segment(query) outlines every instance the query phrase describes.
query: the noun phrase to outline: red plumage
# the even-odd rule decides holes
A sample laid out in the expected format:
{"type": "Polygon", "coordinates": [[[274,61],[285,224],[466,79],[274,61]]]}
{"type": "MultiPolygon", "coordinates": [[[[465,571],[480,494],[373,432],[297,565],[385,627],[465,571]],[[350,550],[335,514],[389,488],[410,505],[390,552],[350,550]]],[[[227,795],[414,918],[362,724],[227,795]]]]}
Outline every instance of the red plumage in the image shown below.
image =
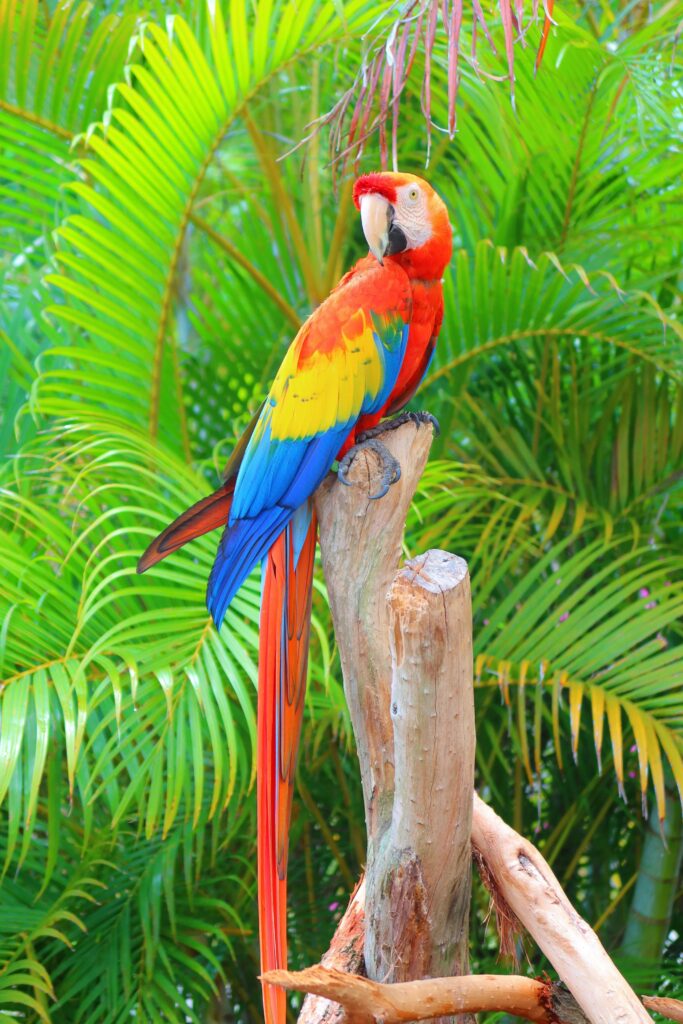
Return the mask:
{"type": "MultiPolygon", "coordinates": [[[[258,693],[258,742],[259,748],[257,782],[259,928],[262,969],[266,970],[286,965],[287,941],[286,923],[288,838],[296,763],[304,707],[317,524],[313,514],[299,557],[295,562],[293,529],[289,526],[272,547],[268,555],[263,589],[260,628],[258,693]]],[[[272,986],[264,986],[264,1009],[267,1022],[285,1021],[285,992],[272,986]]]]}
{"type": "Polygon", "coordinates": [[[370,173],[360,177],[355,183],[353,190],[353,200],[357,209],[360,209],[360,199],[362,195],[369,194],[375,194],[382,195],[392,204],[396,202],[396,184],[389,176],[383,173],[370,173]]]}

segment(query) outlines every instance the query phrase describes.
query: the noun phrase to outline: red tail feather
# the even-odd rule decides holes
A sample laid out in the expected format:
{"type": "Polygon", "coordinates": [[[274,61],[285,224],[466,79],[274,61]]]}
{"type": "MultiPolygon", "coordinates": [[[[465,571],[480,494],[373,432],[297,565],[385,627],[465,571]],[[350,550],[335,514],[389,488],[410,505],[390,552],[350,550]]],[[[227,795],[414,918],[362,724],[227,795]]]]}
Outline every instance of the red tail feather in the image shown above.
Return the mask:
{"type": "MultiPolygon", "coordinates": [[[[262,971],[287,967],[286,909],[288,840],[296,759],[303,715],[310,627],[313,571],[317,524],[313,515],[296,565],[294,550],[294,528],[290,525],[277,540],[268,554],[264,577],[259,638],[258,725],[258,858],[259,924],[262,971]]],[[[285,1024],[285,994],[281,989],[264,986],[264,1012],[266,1024],[285,1024]]]]}
{"type": "Polygon", "coordinates": [[[236,480],[232,478],[212,494],[194,504],[169,525],[149,546],[139,560],[137,567],[138,574],[143,572],[188,542],[226,524],[229,516],[236,480]]]}

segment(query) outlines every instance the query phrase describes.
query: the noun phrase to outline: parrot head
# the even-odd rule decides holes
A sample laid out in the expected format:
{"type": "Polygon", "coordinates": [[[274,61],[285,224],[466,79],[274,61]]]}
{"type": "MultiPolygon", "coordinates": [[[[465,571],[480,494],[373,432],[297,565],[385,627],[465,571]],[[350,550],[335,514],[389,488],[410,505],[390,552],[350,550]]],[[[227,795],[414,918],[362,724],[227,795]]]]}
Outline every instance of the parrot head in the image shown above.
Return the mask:
{"type": "Polygon", "coordinates": [[[381,265],[387,257],[401,264],[411,277],[440,278],[450,258],[452,250],[452,231],[446,206],[428,182],[415,175],[394,172],[364,174],[355,183],[353,193],[354,202],[361,215],[363,231],[370,250],[381,265]]]}

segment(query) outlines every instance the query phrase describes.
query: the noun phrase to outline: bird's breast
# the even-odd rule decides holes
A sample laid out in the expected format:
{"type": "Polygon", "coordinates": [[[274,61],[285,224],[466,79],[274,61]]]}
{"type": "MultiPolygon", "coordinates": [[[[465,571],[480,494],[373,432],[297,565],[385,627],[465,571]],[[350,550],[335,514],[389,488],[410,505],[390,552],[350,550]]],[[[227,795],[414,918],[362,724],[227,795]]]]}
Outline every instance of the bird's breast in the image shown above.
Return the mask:
{"type": "Polygon", "coordinates": [[[441,281],[412,281],[413,301],[408,340],[405,357],[395,386],[386,407],[394,410],[402,404],[409,401],[421,381],[433,352],[436,336],[440,328],[443,306],[441,281]]]}

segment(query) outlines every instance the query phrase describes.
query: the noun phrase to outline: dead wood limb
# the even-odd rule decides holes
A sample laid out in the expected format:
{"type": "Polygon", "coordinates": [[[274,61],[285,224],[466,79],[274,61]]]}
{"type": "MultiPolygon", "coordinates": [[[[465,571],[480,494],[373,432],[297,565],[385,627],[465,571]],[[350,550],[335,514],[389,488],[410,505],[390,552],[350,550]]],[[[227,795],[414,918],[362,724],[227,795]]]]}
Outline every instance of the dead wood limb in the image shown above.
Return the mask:
{"type": "Polygon", "coordinates": [[[348,476],[355,486],[345,487],[332,477],[316,493],[322,557],[363,782],[367,832],[365,968],[369,977],[393,982],[467,972],[471,861],[470,826],[474,763],[474,722],[469,578],[465,562],[445,552],[431,551],[399,568],[405,517],[423,470],[432,440],[432,426],[407,424],[381,438],[402,467],[401,479],[381,501],[369,499],[378,487],[375,456],[364,451],[355,461],[348,476]]]}
{"type": "Polygon", "coordinates": [[[578,914],[567,898],[548,864],[536,848],[511,828],[474,793],[471,843],[485,862],[489,872],[505,901],[545,954],[592,1024],[633,1024],[652,1021],[649,1014],[609,957],[594,931],[578,914]]]}
{"type": "Polygon", "coordinates": [[[344,1006],[346,1024],[369,1024],[376,1021],[389,1024],[480,1012],[502,1012],[542,1024],[586,1024],[586,1019],[551,982],[517,976],[484,975],[432,979],[393,984],[385,984],[320,966],[315,966],[299,972],[272,971],[263,976],[266,981],[285,988],[315,993],[344,1006]],[[560,1017],[558,995],[564,1000],[565,1012],[560,1017]]]}
{"type": "MultiPolygon", "coordinates": [[[[364,971],[363,951],[365,928],[365,879],[361,878],[354,891],[344,914],[336,929],[328,950],[322,957],[321,966],[357,975],[364,971]]],[[[341,1024],[345,1015],[343,1007],[337,1002],[321,995],[317,995],[310,991],[306,996],[298,1020],[298,1024],[341,1024]]]]}
{"type": "Polygon", "coordinates": [[[397,574],[389,592],[390,625],[389,638],[392,662],[391,715],[393,726],[395,778],[392,820],[374,864],[375,885],[389,905],[389,915],[380,907],[374,922],[374,944],[366,944],[366,955],[375,956],[369,975],[389,982],[466,973],[468,968],[469,911],[471,887],[471,793],[474,781],[475,732],[473,703],[471,598],[467,563],[448,552],[432,550],[407,562],[397,574]],[[406,884],[412,893],[419,889],[419,899],[404,899],[406,884]]]}
{"type": "Polygon", "coordinates": [[[676,999],[664,997],[648,996],[643,996],[642,1001],[647,1009],[661,1014],[672,1020],[683,1024],[683,1001],[676,999]]]}

